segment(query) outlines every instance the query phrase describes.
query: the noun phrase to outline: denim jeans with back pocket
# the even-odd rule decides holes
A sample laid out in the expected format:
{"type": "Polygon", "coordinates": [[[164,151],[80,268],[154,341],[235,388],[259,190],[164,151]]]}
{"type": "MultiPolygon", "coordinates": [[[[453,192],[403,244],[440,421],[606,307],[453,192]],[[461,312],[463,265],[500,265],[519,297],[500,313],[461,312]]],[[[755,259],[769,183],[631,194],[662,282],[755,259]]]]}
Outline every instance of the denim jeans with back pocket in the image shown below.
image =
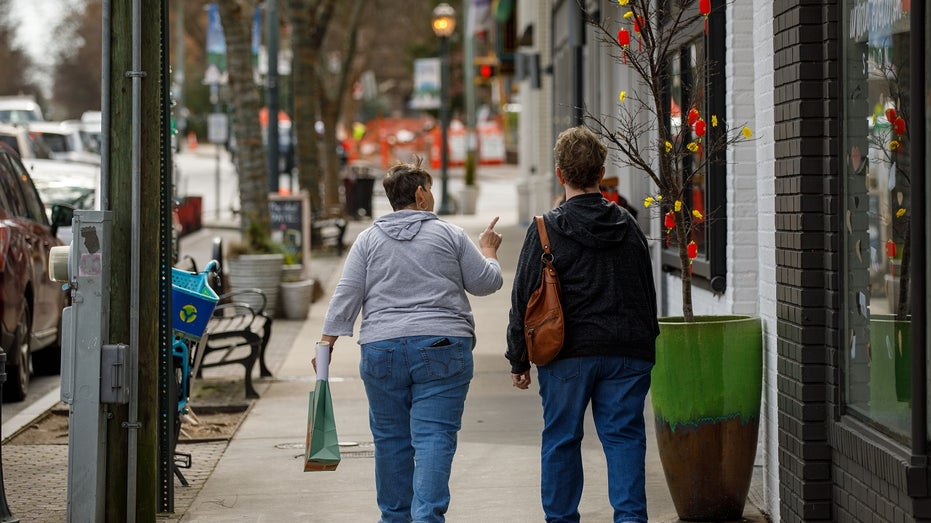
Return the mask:
{"type": "Polygon", "coordinates": [[[423,523],[443,522],[450,500],[448,484],[466,397],[473,374],[473,337],[412,336],[362,344],[360,372],[368,396],[370,424],[375,446],[375,475],[378,504],[382,523],[410,522],[423,523]]]}

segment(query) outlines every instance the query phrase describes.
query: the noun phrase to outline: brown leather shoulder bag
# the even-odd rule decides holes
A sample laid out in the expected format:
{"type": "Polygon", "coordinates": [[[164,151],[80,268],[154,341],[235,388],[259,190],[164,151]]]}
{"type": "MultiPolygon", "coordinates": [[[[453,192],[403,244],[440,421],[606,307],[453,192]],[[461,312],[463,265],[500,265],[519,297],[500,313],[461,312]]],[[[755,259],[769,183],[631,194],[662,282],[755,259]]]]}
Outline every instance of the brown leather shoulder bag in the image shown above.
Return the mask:
{"type": "Polygon", "coordinates": [[[542,216],[534,216],[544,252],[541,257],[543,267],[540,286],[530,295],[524,317],[524,333],[529,361],[539,366],[544,366],[554,359],[561,349],[564,341],[564,317],[560,299],[560,286],[557,274],[553,263],[554,257],[551,251],[551,245],[542,216]]]}

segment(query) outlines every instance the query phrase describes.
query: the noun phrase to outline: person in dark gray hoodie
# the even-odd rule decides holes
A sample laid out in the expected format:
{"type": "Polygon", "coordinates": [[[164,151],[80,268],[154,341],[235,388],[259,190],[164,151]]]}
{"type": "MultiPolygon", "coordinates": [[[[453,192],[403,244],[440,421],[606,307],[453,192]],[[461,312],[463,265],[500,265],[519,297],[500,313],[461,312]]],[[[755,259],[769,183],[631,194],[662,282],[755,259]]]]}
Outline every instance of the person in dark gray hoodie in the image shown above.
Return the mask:
{"type": "MultiPolygon", "coordinates": [[[[565,341],[556,359],[537,369],[544,420],[541,454],[542,463],[541,496],[547,522],[578,522],[583,483],[581,446],[585,413],[589,403],[607,461],[609,498],[614,510],[614,522],[646,522],[644,400],[650,385],[650,374],[655,358],[655,340],[659,333],[653,273],[646,238],[628,211],[603,198],[598,185],[604,175],[607,150],[595,134],[582,126],[561,132],[555,145],[556,176],[565,189],[566,202],[543,215],[561,288],[561,303],[565,318],[565,341]]],[[[543,251],[535,224],[527,230],[514,280],[505,356],[510,361],[513,386],[526,390],[531,382],[524,332],[524,316],[531,293],[540,285],[543,251]]]]}
{"type": "Polygon", "coordinates": [[[432,176],[417,163],[395,165],[385,175],[383,186],[394,212],[381,217],[359,235],[350,250],[327,311],[321,340],[330,343],[331,351],[339,336],[351,336],[360,310],[362,317],[358,341],[361,346],[360,373],[368,396],[370,424],[374,439],[377,503],[381,513],[380,523],[411,522],[443,522],[450,500],[448,483],[467,393],[473,373],[474,321],[467,293],[483,297],[502,288],[502,271],[496,255],[503,237],[494,230],[497,216],[480,235],[478,248],[461,228],[439,219],[433,211],[432,176]]]}

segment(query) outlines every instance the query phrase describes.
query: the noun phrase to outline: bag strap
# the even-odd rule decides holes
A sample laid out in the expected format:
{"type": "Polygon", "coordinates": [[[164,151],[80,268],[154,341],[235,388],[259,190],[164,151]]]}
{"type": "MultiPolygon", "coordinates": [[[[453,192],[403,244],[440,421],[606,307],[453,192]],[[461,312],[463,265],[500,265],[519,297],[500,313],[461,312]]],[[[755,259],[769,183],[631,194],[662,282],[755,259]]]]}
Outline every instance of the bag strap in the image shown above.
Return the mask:
{"type": "Polygon", "coordinates": [[[552,255],[550,247],[551,246],[547,231],[545,225],[543,216],[535,216],[535,219],[538,231],[540,237],[540,241],[545,254],[550,256],[550,260],[552,259],[552,255]]]}

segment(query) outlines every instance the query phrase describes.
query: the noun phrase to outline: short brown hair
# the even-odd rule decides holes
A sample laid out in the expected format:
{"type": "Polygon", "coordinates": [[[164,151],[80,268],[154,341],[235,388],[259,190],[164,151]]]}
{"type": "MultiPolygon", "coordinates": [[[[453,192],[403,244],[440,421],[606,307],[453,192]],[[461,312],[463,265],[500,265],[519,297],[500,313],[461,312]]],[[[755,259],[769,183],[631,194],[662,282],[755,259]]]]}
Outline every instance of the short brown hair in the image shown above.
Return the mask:
{"type": "Polygon", "coordinates": [[[571,186],[578,189],[590,187],[597,185],[607,154],[607,148],[593,132],[584,126],[577,126],[563,131],[557,138],[554,153],[556,165],[560,168],[564,181],[571,186]]]}
{"type": "Polygon", "coordinates": [[[425,169],[421,168],[422,160],[421,156],[415,156],[415,163],[400,163],[393,166],[387,171],[382,184],[393,210],[397,211],[409,206],[416,201],[415,194],[418,187],[422,186],[426,189],[427,185],[432,185],[432,177],[425,169]]]}

